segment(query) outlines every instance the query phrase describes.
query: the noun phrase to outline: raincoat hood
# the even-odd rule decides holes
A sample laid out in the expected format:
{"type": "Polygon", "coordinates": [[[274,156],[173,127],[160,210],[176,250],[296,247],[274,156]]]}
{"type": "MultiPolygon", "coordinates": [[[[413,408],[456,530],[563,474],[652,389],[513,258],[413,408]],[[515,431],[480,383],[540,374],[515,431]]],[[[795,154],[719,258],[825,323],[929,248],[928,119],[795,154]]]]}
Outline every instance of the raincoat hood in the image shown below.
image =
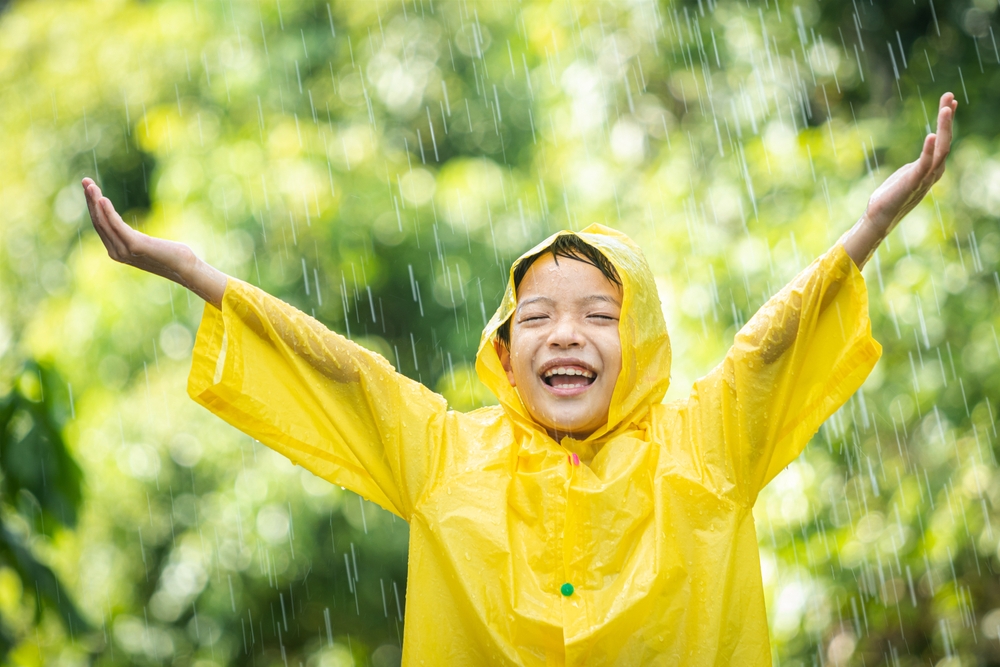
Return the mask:
{"type": "Polygon", "coordinates": [[[479,378],[497,397],[507,414],[517,426],[526,430],[546,431],[531,416],[515,387],[511,386],[493,344],[497,331],[514,313],[517,303],[513,276],[518,265],[527,258],[548,248],[559,236],[573,234],[600,251],[615,267],[622,281],[623,297],[619,327],[622,359],[621,370],[614,389],[608,414],[608,422],[582,441],[593,442],[642,420],[650,405],[661,402],[668,388],[671,359],[670,343],[659,297],[651,270],[639,247],[625,234],[596,223],[579,232],[564,230],[557,232],[523,254],[512,264],[505,293],[497,310],[483,331],[477,355],[476,367],[479,378]]]}

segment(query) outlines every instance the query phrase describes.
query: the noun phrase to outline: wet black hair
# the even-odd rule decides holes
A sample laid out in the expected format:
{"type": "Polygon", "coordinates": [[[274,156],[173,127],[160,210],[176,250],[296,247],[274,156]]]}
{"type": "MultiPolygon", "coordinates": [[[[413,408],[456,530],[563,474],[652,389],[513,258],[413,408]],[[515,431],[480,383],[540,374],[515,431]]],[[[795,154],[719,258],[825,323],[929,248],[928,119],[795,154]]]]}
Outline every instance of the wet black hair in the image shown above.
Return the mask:
{"type": "MultiPolygon", "coordinates": [[[[615,267],[603,253],[574,234],[564,234],[557,237],[553,243],[544,249],[525,258],[516,265],[513,274],[513,281],[515,292],[532,264],[538,259],[546,254],[551,254],[558,265],[558,258],[562,257],[585,262],[599,269],[607,280],[622,289],[622,282],[615,267]]],[[[505,347],[510,348],[511,318],[508,318],[497,330],[496,337],[505,347]]]]}

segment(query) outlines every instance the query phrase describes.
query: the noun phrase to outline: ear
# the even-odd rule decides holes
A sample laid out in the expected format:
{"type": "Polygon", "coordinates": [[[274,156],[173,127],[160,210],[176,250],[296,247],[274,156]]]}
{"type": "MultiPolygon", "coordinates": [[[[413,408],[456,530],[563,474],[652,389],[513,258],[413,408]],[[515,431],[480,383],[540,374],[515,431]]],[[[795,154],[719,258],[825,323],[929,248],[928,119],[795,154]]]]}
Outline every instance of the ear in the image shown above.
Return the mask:
{"type": "Polygon", "coordinates": [[[516,383],[512,369],[509,349],[498,339],[494,339],[494,347],[501,364],[507,375],[509,382],[512,387],[516,387],[516,383]]]}

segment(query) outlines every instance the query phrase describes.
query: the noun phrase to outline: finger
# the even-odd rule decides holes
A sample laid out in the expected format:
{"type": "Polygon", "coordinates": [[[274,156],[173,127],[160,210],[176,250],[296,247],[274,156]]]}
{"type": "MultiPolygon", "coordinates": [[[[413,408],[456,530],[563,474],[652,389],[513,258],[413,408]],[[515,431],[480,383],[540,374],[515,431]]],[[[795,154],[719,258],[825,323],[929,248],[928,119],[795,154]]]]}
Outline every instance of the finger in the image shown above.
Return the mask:
{"type": "Polygon", "coordinates": [[[107,228],[101,208],[100,203],[101,196],[99,188],[93,183],[86,191],[86,195],[87,203],[93,225],[96,231],[103,237],[107,235],[107,228]]]}
{"type": "Polygon", "coordinates": [[[109,228],[119,236],[124,237],[128,232],[132,230],[131,226],[124,221],[115,209],[113,204],[109,198],[103,197],[101,201],[103,207],[102,211],[109,228]]]}
{"type": "Polygon", "coordinates": [[[96,184],[87,189],[87,193],[88,205],[90,209],[95,228],[107,233],[107,225],[105,217],[102,210],[101,201],[103,197],[99,187],[96,184]]]}
{"type": "Polygon", "coordinates": [[[99,201],[103,195],[103,194],[99,186],[95,183],[91,181],[91,182],[85,189],[89,202],[96,208],[99,201]]]}
{"type": "Polygon", "coordinates": [[[118,216],[118,222],[120,219],[115,211],[112,202],[107,197],[102,197],[99,202],[99,208],[101,212],[103,224],[108,236],[116,251],[120,254],[116,259],[123,260],[130,255],[121,229],[114,218],[118,216]]]}
{"type": "Polygon", "coordinates": [[[957,110],[958,105],[958,101],[952,92],[947,92],[941,98],[939,106],[939,110],[946,108],[950,108],[952,113],[952,118],[954,118],[954,114],[957,110]]]}
{"type": "Polygon", "coordinates": [[[115,209],[110,199],[105,197],[104,200],[106,207],[105,212],[111,226],[118,234],[124,237],[130,233],[135,231],[120,215],[115,209]]]}
{"type": "Polygon", "coordinates": [[[86,198],[89,206],[93,206],[99,194],[99,188],[92,180],[88,183],[85,182],[83,186],[86,198]]]}
{"type": "Polygon", "coordinates": [[[943,121],[945,120],[944,115],[947,114],[947,123],[951,122],[957,101],[953,99],[949,99],[946,104],[944,99],[938,109],[937,122],[939,129],[943,121]]]}
{"type": "Polygon", "coordinates": [[[91,218],[94,228],[109,254],[114,258],[115,247],[111,240],[107,227],[99,210],[98,200],[93,195],[93,191],[88,190],[87,195],[87,202],[91,218]]]}
{"type": "Polygon", "coordinates": [[[938,139],[935,147],[933,168],[935,172],[942,171],[945,159],[949,153],[953,134],[953,111],[950,104],[940,109],[938,119],[938,139]]]}
{"type": "Polygon", "coordinates": [[[116,231],[111,223],[103,202],[107,201],[110,206],[110,200],[103,196],[99,187],[95,183],[92,188],[88,188],[88,204],[90,205],[94,226],[103,237],[113,244],[116,249],[122,247],[117,237],[116,231]]]}
{"type": "Polygon", "coordinates": [[[90,183],[87,182],[87,179],[84,179],[82,185],[89,214],[92,220],[94,216],[94,212],[91,197],[89,191],[89,187],[90,183]]]}
{"type": "Polygon", "coordinates": [[[937,135],[931,133],[925,139],[920,156],[915,164],[915,171],[919,174],[921,178],[932,170],[935,147],[937,143],[937,135]]]}
{"type": "Polygon", "coordinates": [[[143,248],[148,237],[135,229],[125,221],[115,209],[110,199],[105,198],[106,210],[106,217],[109,221],[119,246],[123,251],[123,256],[127,261],[139,255],[143,254],[143,248]]]}

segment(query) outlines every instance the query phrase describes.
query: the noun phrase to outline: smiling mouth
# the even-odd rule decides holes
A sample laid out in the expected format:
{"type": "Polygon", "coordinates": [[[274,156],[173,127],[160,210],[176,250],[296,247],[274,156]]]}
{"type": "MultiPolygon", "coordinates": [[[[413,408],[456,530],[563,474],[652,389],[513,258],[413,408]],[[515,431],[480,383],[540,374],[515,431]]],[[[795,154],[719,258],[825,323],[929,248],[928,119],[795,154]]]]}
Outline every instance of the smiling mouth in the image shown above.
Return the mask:
{"type": "Polygon", "coordinates": [[[592,385],[596,380],[596,373],[588,370],[577,367],[557,367],[545,371],[542,375],[542,382],[549,386],[558,389],[581,389],[592,385]]]}

